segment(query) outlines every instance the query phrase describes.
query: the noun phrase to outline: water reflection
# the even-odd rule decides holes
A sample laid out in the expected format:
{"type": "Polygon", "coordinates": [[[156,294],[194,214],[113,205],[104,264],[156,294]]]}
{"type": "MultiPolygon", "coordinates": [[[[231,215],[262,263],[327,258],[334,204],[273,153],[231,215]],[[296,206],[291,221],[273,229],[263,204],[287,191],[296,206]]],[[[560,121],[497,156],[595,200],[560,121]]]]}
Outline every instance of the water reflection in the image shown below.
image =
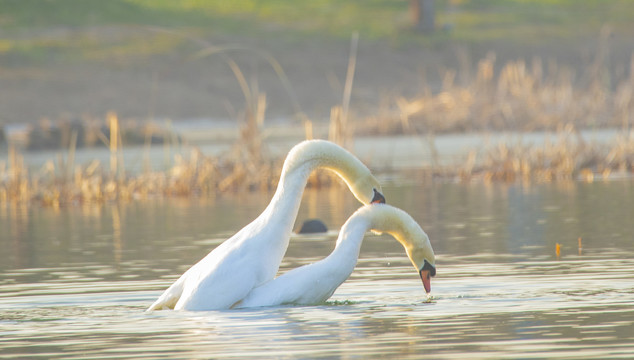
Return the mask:
{"type": "MultiPolygon", "coordinates": [[[[400,244],[386,236],[367,235],[355,273],[337,290],[330,303],[320,306],[275,308],[206,312],[142,312],[166,286],[207,252],[258,215],[271,196],[236,195],[207,200],[176,199],[53,209],[5,204],[0,209],[0,358],[32,357],[63,358],[118,357],[152,358],[275,357],[334,357],[447,358],[624,358],[634,353],[634,226],[632,222],[634,181],[583,184],[514,185],[460,184],[415,184],[384,187],[389,202],[409,212],[429,234],[437,255],[438,275],[432,282],[433,300],[427,303],[425,293],[400,244]],[[555,243],[563,244],[560,258],[555,257],[555,243]],[[578,251],[578,237],[583,239],[583,252],[578,251]]],[[[359,204],[344,188],[307,191],[298,218],[298,224],[307,218],[319,217],[333,230],[327,234],[293,237],[281,271],[317,260],[333,250],[337,230],[359,204]]]]}

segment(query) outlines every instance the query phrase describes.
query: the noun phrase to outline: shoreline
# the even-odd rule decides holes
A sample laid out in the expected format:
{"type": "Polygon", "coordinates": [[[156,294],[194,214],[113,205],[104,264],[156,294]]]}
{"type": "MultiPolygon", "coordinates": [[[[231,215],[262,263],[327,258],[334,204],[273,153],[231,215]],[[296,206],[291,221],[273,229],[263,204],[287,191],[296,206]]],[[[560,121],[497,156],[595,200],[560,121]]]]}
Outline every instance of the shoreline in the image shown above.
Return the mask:
{"type": "MultiPolygon", "coordinates": [[[[454,167],[462,165],[472,152],[483,153],[489,149],[503,144],[510,146],[530,146],[541,147],[560,138],[563,133],[556,131],[537,131],[531,132],[509,131],[490,131],[486,132],[453,133],[410,135],[355,135],[349,139],[349,150],[357,156],[371,168],[377,169],[408,170],[435,167],[454,167]]],[[[231,152],[234,147],[239,146],[240,136],[238,127],[225,126],[220,131],[208,132],[191,128],[190,132],[176,131],[178,141],[159,144],[136,144],[124,146],[120,149],[128,172],[135,175],[142,171],[142,164],[138,163],[144,157],[151,157],[150,168],[165,172],[173,164],[175,155],[186,156],[194,149],[199,149],[204,156],[221,157],[231,152]]],[[[261,140],[264,154],[267,160],[282,159],[291,147],[306,139],[304,129],[300,127],[273,126],[263,128],[261,140]]],[[[634,133],[628,134],[617,128],[580,130],[576,134],[568,134],[575,143],[580,139],[587,144],[607,145],[620,136],[634,137],[634,133]]],[[[50,160],[69,157],[69,148],[20,151],[30,172],[36,171],[50,160]]],[[[75,164],[85,165],[95,160],[106,163],[109,159],[111,152],[105,145],[74,149],[75,164]]],[[[314,127],[315,138],[328,139],[328,130],[326,126],[314,127]]],[[[6,158],[7,152],[2,149],[0,155],[6,158]]]]}
{"type": "MultiPolygon", "coordinates": [[[[167,197],[198,198],[215,197],[225,193],[271,191],[276,187],[284,157],[289,149],[303,139],[283,137],[275,141],[260,135],[244,138],[244,130],[236,140],[219,142],[199,147],[180,143],[170,144],[92,149],[70,149],[53,153],[46,151],[20,153],[11,147],[5,160],[0,160],[0,203],[22,203],[53,207],[167,197]]],[[[386,180],[473,182],[500,183],[538,183],[630,179],[634,178],[634,131],[624,132],[616,130],[596,131],[576,131],[571,125],[553,133],[501,133],[424,136],[362,136],[346,139],[350,150],[380,177],[386,180]]],[[[307,187],[329,187],[338,180],[327,172],[317,172],[309,178],[307,187]]]]}

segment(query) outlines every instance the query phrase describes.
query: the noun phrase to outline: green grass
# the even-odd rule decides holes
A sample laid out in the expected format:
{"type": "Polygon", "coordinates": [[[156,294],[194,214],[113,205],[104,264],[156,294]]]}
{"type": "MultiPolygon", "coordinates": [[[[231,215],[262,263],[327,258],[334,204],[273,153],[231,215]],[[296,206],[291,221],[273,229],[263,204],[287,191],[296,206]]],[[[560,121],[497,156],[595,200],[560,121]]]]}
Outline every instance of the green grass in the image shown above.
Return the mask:
{"type": "Polygon", "coordinates": [[[291,48],[299,42],[326,41],[348,41],[352,32],[358,31],[363,41],[383,41],[397,47],[440,45],[456,43],[482,48],[492,42],[519,46],[549,39],[558,43],[587,41],[588,37],[597,37],[605,23],[620,31],[622,39],[634,34],[634,2],[627,0],[534,0],[436,0],[438,31],[431,35],[422,35],[414,32],[410,21],[409,0],[325,0],[305,1],[283,0],[218,0],[212,1],[190,0],[0,0],[0,28],[4,36],[0,41],[0,66],[37,65],[46,61],[112,61],[112,53],[122,65],[137,60],[142,62],[150,56],[174,53],[191,41],[175,35],[169,42],[164,36],[149,35],[151,27],[183,32],[209,40],[232,41],[246,38],[280,44],[279,49],[291,48]]]}
{"type": "MultiPolygon", "coordinates": [[[[502,37],[512,40],[519,40],[542,39],[544,36],[562,40],[573,37],[596,36],[607,23],[615,28],[632,34],[633,26],[631,20],[634,15],[634,3],[627,1],[604,1],[598,0],[586,1],[564,0],[541,0],[537,1],[517,0],[512,1],[493,0],[489,1],[463,1],[454,17],[456,29],[455,37],[469,41],[486,41],[502,37]]],[[[452,21],[447,16],[445,20],[452,21]]]]}
{"type": "MultiPolygon", "coordinates": [[[[164,0],[0,0],[0,26],[4,28],[35,28],[65,26],[75,27],[107,25],[147,25],[177,27],[199,27],[230,33],[242,30],[256,34],[264,28],[276,27],[281,29],[347,38],[351,31],[357,30],[366,36],[374,38],[385,38],[408,32],[410,16],[408,0],[329,0],[307,1],[279,0],[255,0],[211,1],[189,0],[178,1],[164,0]]],[[[573,30],[577,32],[596,31],[607,21],[614,26],[632,28],[631,21],[634,16],[634,3],[626,0],[593,0],[589,1],[567,0],[491,0],[485,1],[448,0],[436,2],[438,24],[452,23],[458,37],[485,40],[498,30],[507,36],[516,34],[515,29],[530,29],[538,35],[545,28],[551,32],[567,35],[573,30]]]]}
{"type": "Polygon", "coordinates": [[[64,26],[73,27],[132,24],[147,25],[161,25],[170,26],[188,24],[204,24],[205,18],[201,14],[183,9],[179,11],[168,11],[159,7],[152,7],[125,0],[110,0],[106,1],[94,0],[0,0],[1,13],[0,26],[11,29],[22,28],[43,28],[64,26]]]}
{"type": "Polygon", "coordinates": [[[260,1],[237,0],[233,1],[222,1],[112,0],[105,1],[95,0],[1,0],[0,5],[1,13],[0,26],[7,28],[37,28],[63,26],[79,27],[84,26],[117,25],[147,25],[177,27],[202,27],[230,33],[243,29],[255,31],[272,24],[286,28],[304,32],[313,32],[348,36],[351,30],[358,30],[382,36],[392,33],[395,28],[395,18],[407,17],[407,1],[319,1],[297,2],[288,0],[260,1]]]}

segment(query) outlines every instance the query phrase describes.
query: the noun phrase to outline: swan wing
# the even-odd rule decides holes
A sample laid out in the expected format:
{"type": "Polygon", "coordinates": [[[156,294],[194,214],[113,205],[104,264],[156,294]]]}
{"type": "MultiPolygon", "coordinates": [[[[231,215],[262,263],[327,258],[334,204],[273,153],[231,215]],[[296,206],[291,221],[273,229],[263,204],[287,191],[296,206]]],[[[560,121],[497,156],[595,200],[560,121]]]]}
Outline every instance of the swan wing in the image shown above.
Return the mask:
{"type": "Polygon", "coordinates": [[[242,299],[255,287],[273,278],[278,269],[285,245],[276,250],[271,245],[280,242],[279,239],[284,237],[276,228],[262,227],[258,224],[253,224],[244,228],[233,237],[216,248],[186,273],[187,277],[183,285],[182,294],[174,309],[198,310],[227,309],[242,299]]]}
{"type": "Polygon", "coordinates": [[[184,274],[166,290],[159,297],[147,310],[148,311],[173,309],[180,298],[183,291],[183,287],[185,280],[185,274],[184,274]]]}
{"type": "Polygon", "coordinates": [[[174,309],[197,310],[226,309],[244,297],[256,284],[256,275],[252,268],[248,267],[250,255],[243,249],[235,249],[221,258],[213,256],[204,259],[193,267],[189,277],[184,285],[183,293],[174,309]]]}
{"type": "Polygon", "coordinates": [[[238,308],[258,307],[284,305],[311,305],[321,303],[329,298],[340,284],[339,282],[334,282],[327,276],[328,272],[327,265],[322,262],[319,262],[293,269],[277,278],[258,286],[249,292],[247,296],[233,307],[238,308]]]}

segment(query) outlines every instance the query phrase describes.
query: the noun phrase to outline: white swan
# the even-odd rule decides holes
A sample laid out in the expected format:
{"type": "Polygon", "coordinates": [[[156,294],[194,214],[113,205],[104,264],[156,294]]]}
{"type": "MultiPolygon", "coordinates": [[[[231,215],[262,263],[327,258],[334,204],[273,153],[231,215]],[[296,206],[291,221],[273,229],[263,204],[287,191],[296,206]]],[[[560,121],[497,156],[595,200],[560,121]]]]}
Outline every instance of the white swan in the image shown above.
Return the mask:
{"type": "Polygon", "coordinates": [[[255,287],[274,278],[288,245],[293,225],[297,215],[303,191],[310,173],[317,168],[325,168],[334,171],[344,180],[357,199],[366,205],[375,202],[385,202],[379,183],[364,164],[348,151],[333,143],[321,140],[303,141],[291,149],[286,158],[276,192],[266,209],[253,221],[213,250],[205,257],[189,269],[151,305],[148,310],[170,309],[199,310],[227,309],[243,298],[255,287]]]}
{"type": "Polygon", "coordinates": [[[346,222],[343,226],[338,237],[335,248],[329,256],[320,261],[291,270],[276,278],[252,290],[243,300],[236,304],[233,308],[241,308],[282,305],[286,304],[305,305],[317,304],[326,301],[334,292],[351,274],[356,264],[364,234],[371,229],[375,231],[388,233],[398,240],[404,247],[412,263],[419,273],[427,293],[431,292],[430,277],[435,275],[435,256],[428,237],[418,224],[413,220],[411,216],[402,210],[385,204],[365,205],[355,212],[346,222]]]}

